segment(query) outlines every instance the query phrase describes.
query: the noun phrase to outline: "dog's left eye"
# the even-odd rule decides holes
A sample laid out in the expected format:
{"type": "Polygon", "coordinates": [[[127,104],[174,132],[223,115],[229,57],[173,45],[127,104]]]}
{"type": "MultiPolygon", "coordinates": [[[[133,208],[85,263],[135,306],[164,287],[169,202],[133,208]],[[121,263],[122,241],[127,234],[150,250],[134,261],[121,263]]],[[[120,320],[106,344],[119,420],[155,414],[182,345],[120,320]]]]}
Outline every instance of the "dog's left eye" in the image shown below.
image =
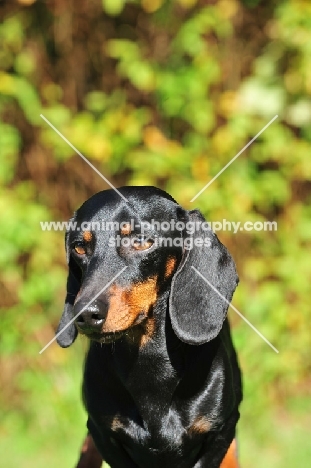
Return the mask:
{"type": "Polygon", "coordinates": [[[151,248],[154,243],[154,242],[152,239],[141,236],[142,237],[137,237],[133,240],[133,244],[132,244],[135,250],[146,250],[150,248],[151,248]]]}
{"type": "Polygon", "coordinates": [[[80,255],[84,255],[86,252],[86,250],[84,246],[82,245],[84,244],[77,243],[74,247],[75,252],[80,255]]]}

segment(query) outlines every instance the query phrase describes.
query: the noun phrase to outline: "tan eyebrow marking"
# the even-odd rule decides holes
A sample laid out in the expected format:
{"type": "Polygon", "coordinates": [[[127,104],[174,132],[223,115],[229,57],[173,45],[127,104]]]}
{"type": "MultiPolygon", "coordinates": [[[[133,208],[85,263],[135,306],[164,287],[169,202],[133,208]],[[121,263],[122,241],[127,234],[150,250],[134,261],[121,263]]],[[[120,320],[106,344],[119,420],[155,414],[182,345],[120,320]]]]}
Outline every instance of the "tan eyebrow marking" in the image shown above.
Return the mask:
{"type": "Polygon", "coordinates": [[[89,231],[85,231],[83,234],[83,240],[87,242],[90,242],[91,241],[93,236],[91,232],[89,231]]]}
{"type": "Polygon", "coordinates": [[[123,226],[121,228],[121,235],[129,235],[131,232],[131,227],[129,223],[125,223],[127,224],[123,224],[123,226]]]}

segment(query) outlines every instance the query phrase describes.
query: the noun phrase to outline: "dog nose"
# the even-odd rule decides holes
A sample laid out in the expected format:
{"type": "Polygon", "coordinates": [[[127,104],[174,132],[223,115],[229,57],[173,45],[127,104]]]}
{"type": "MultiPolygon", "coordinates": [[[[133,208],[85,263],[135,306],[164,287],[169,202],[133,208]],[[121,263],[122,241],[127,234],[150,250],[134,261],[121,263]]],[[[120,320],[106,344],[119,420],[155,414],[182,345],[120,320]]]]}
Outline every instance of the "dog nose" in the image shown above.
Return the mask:
{"type": "Polygon", "coordinates": [[[80,301],[75,304],[74,309],[75,315],[77,316],[76,321],[77,326],[83,331],[100,331],[105,321],[107,314],[108,306],[102,301],[97,299],[90,303],[86,301],[80,301]]]}

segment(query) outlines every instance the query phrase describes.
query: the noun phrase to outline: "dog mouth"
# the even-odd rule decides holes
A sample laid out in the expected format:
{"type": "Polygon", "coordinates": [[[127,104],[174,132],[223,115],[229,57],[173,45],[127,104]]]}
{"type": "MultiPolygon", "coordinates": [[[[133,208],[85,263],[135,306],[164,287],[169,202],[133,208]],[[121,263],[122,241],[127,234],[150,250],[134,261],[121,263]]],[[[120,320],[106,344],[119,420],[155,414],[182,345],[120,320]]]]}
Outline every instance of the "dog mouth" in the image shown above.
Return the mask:
{"type": "Polygon", "coordinates": [[[82,334],[92,341],[95,341],[101,343],[111,343],[118,340],[119,339],[126,334],[127,330],[123,330],[125,331],[119,331],[103,333],[91,332],[82,332],[82,334]]]}
{"type": "Polygon", "coordinates": [[[136,335],[147,320],[147,317],[142,311],[136,318],[130,327],[122,330],[118,330],[106,332],[102,330],[95,329],[91,327],[82,327],[76,324],[78,330],[80,334],[86,336],[89,340],[101,343],[112,343],[116,341],[125,336],[129,336],[136,335]]]}

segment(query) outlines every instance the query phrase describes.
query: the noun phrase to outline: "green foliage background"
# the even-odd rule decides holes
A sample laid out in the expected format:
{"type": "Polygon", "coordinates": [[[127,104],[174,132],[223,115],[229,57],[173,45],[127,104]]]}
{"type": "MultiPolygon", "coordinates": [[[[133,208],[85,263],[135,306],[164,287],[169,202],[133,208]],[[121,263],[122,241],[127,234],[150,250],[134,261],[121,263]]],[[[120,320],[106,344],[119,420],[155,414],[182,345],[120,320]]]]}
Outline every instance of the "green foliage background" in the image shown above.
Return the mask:
{"type": "Polygon", "coordinates": [[[109,187],[40,117],[41,112],[115,185],[154,185],[166,190],[187,209],[198,207],[209,220],[252,221],[277,220],[278,232],[218,232],[221,241],[226,244],[236,260],[241,281],[232,303],[281,351],[276,355],[231,309],[229,313],[244,375],[245,395],[239,427],[240,456],[242,468],[292,468],[308,466],[311,455],[310,375],[311,353],[310,314],[311,174],[311,4],[306,0],[261,1],[257,0],[135,0],[50,1],[21,0],[0,3],[0,208],[1,230],[0,270],[1,324],[1,424],[0,437],[0,465],[6,468],[73,466],[84,434],[85,417],[80,400],[81,367],[87,344],[81,337],[70,350],[59,349],[55,343],[39,356],[38,351],[52,338],[62,309],[66,274],[63,232],[41,232],[39,221],[66,220],[89,195],[109,187]],[[189,200],[277,114],[278,118],[193,204],[189,200]]]}

